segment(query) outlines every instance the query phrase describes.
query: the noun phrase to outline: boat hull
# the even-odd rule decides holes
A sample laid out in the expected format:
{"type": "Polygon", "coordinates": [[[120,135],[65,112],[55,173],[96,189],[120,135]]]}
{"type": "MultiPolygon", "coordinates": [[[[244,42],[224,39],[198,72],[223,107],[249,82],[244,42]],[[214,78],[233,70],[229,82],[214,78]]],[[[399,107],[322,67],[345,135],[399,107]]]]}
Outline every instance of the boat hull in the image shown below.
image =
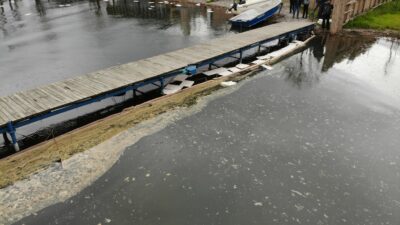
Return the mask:
{"type": "Polygon", "coordinates": [[[279,5],[278,5],[274,7],[257,16],[257,17],[251,20],[244,21],[240,20],[230,20],[230,23],[233,25],[231,26],[244,27],[251,27],[256,25],[267,20],[268,19],[278,12],[281,6],[279,5]]]}

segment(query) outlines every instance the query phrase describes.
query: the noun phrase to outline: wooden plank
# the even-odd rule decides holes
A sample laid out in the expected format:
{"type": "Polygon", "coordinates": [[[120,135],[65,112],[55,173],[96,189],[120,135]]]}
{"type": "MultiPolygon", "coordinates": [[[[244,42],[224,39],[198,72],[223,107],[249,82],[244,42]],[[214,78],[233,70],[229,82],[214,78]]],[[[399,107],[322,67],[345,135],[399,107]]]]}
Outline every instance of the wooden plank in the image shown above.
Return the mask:
{"type": "Polygon", "coordinates": [[[7,116],[10,120],[10,121],[15,120],[21,117],[25,116],[20,112],[21,110],[18,106],[14,106],[13,103],[9,103],[7,99],[4,97],[3,96],[0,100],[0,106],[2,109],[2,110],[7,116]]]}
{"type": "Polygon", "coordinates": [[[6,124],[8,119],[7,118],[3,113],[4,112],[0,111],[0,127],[6,124]]]}
{"type": "Polygon", "coordinates": [[[127,82],[122,81],[117,79],[114,77],[114,78],[103,76],[98,76],[100,77],[92,78],[89,80],[95,83],[98,83],[99,85],[103,84],[105,88],[106,87],[107,87],[105,91],[102,92],[107,92],[111,90],[113,90],[119,87],[125,86],[127,82]]]}
{"type": "Polygon", "coordinates": [[[7,119],[6,123],[10,121],[16,120],[15,119],[15,117],[14,117],[12,112],[10,112],[7,110],[6,109],[10,107],[5,103],[2,100],[2,98],[0,98],[0,110],[4,116],[4,117],[8,118],[7,119]]]}
{"type": "Polygon", "coordinates": [[[59,104],[58,101],[53,98],[51,97],[53,96],[48,96],[43,92],[38,89],[34,89],[29,92],[37,101],[37,103],[42,105],[46,107],[46,110],[52,109],[53,108],[59,104]]]}
{"type": "Polygon", "coordinates": [[[38,109],[22,99],[15,95],[10,95],[9,98],[24,110],[24,115],[30,115],[35,114],[41,111],[42,110],[38,109]]]}
{"type": "Polygon", "coordinates": [[[73,81],[68,81],[70,80],[63,82],[65,83],[65,87],[67,88],[73,92],[78,94],[82,96],[82,99],[85,99],[93,95],[94,95],[98,94],[92,90],[88,90],[88,89],[83,87],[77,83],[73,81]]]}
{"type": "Polygon", "coordinates": [[[57,93],[54,93],[50,91],[46,90],[46,88],[44,87],[42,87],[37,89],[39,90],[43,93],[50,98],[51,95],[51,98],[57,101],[57,103],[67,103],[71,101],[65,98],[60,97],[57,93]]]}
{"type": "Polygon", "coordinates": [[[26,112],[25,111],[24,106],[19,105],[18,102],[16,102],[8,96],[6,96],[2,98],[3,102],[5,102],[9,107],[5,109],[9,112],[12,112],[14,117],[17,118],[25,117],[25,116],[30,114],[26,112]]]}
{"type": "Polygon", "coordinates": [[[82,96],[76,93],[75,93],[69,89],[64,88],[64,85],[66,84],[60,83],[55,83],[50,85],[49,84],[48,88],[55,91],[60,93],[66,96],[67,96],[75,101],[82,98],[82,96]]]}
{"type": "Polygon", "coordinates": [[[111,88],[109,87],[108,87],[103,84],[99,84],[98,82],[94,82],[87,77],[77,77],[74,82],[78,82],[80,86],[92,91],[94,93],[96,93],[92,95],[97,95],[97,94],[105,92],[111,88]]]}
{"type": "Polygon", "coordinates": [[[34,101],[30,101],[32,100],[29,98],[27,98],[20,93],[15,93],[17,94],[13,94],[18,98],[21,99],[26,102],[28,103],[38,111],[40,111],[40,112],[46,109],[42,107],[34,101]]]}
{"type": "Polygon", "coordinates": [[[19,96],[32,104],[39,106],[42,110],[42,111],[46,111],[48,108],[48,106],[41,103],[40,102],[40,101],[33,96],[31,92],[29,94],[25,92],[21,92],[17,94],[19,95],[19,96]]]}
{"type": "Polygon", "coordinates": [[[61,102],[73,102],[74,100],[75,99],[71,98],[68,96],[56,91],[48,86],[44,86],[44,87],[39,88],[48,95],[54,96],[55,98],[61,102]]]}

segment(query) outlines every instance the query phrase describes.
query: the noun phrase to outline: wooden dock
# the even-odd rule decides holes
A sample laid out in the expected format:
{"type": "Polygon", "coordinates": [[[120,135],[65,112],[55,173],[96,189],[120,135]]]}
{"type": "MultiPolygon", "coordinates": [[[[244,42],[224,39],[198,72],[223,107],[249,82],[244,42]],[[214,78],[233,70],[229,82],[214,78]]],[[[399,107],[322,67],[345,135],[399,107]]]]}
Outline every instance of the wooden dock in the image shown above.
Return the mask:
{"type": "Polygon", "coordinates": [[[86,101],[93,98],[111,93],[129,86],[150,80],[160,79],[164,75],[181,70],[190,65],[205,65],[205,63],[211,63],[219,58],[240,52],[250,47],[260,45],[265,41],[272,40],[284,37],[290,34],[294,35],[306,29],[311,30],[314,25],[309,22],[290,22],[275,24],[245,32],[237,34],[232,34],[197,45],[133,62],[116,66],[95,72],[39,87],[30,90],[18,92],[8,96],[0,97],[0,132],[11,132],[16,128],[28,124],[27,120],[46,114],[53,112],[71,105],[86,101]]]}

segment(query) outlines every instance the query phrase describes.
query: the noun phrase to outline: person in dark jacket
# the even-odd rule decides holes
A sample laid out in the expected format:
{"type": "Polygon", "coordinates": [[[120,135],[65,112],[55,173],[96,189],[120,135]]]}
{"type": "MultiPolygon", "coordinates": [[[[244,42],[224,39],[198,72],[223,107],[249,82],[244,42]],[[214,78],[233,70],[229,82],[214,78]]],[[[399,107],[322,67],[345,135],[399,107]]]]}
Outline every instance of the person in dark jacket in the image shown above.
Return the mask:
{"type": "Polygon", "coordinates": [[[301,0],[294,0],[293,5],[293,17],[294,19],[296,14],[297,15],[297,19],[299,19],[299,13],[301,4],[301,0]]]}
{"type": "Polygon", "coordinates": [[[333,6],[330,1],[326,1],[322,6],[322,13],[321,13],[323,21],[322,24],[322,28],[325,29],[329,30],[330,28],[330,19],[332,14],[333,8],[333,6]]]}
{"type": "Polygon", "coordinates": [[[314,17],[315,18],[322,19],[322,8],[324,7],[322,7],[324,4],[326,0],[317,0],[317,2],[316,6],[313,11],[314,17]],[[316,18],[315,13],[317,10],[318,8],[318,13],[316,18]]]}
{"type": "Polygon", "coordinates": [[[303,0],[303,14],[302,18],[308,18],[308,12],[310,0],[303,0]]]}
{"type": "Polygon", "coordinates": [[[293,10],[294,0],[290,0],[290,9],[289,13],[292,13],[293,10]]]}

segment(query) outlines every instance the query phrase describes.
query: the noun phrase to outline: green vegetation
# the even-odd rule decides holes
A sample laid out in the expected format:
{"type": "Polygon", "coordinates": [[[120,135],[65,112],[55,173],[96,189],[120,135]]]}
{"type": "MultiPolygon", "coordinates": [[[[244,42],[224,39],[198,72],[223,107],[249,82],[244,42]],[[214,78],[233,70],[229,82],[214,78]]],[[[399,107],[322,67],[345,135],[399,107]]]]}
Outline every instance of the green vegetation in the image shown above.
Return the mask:
{"type": "Polygon", "coordinates": [[[400,0],[393,0],[393,1],[385,4],[369,12],[364,15],[360,16],[346,24],[345,28],[359,28],[374,29],[383,30],[387,29],[400,31],[400,0]]]}

